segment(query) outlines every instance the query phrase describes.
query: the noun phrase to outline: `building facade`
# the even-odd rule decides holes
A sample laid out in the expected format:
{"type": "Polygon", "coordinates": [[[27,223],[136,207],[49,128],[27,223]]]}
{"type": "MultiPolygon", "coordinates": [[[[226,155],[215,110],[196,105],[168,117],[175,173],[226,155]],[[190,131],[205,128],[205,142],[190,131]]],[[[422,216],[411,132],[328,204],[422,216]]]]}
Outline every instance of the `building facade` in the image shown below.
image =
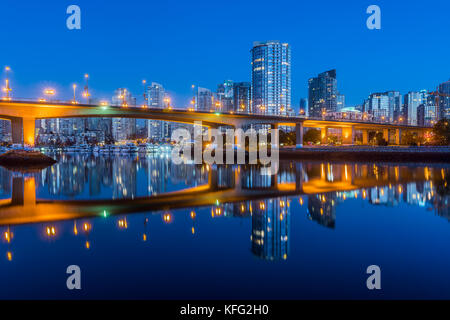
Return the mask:
{"type": "Polygon", "coordinates": [[[250,113],[252,112],[251,105],[251,83],[247,82],[237,82],[233,84],[233,107],[235,112],[250,113]]]}
{"type": "Polygon", "coordinates": [[[208,111],[215,110],[214,103],[215,102],[214,95],[212,91],[208,89],[200,87],[197,87],[197,93],[196,110],[203,111],[208,111]]]}
{"type": "MultiPolygon", "coordinates": [[[[164,87],[160,84],[153,81],[147,89],[147,95],[148,99],[147,103],[149,108],[159,108],[163,109],[165,106],[165,99],[166,95],[164,87]]],[[[153,141],[160,141],[165,139],[169,134],[169,123],[165,121],[155,120],[147,120],[147,138],[153,141]]]]}
{"type": "Polygon", "coordinates": [[[404,95],[403,115],[403,121],[399,121],[406,124],[411,125],[417,125],[417,119],[418,119],[417,115],[418,107],[422,104],[426,104],[428,97],[426,90],[423,90],[419,92],[415,91],[412,91],[404,95]]]}
{"type": "Polygon", "coordinates": [[[314,118],[320,118],[324,114],[337,111],[337,77],[336,70],[334,69],[322,73],[317,76],[319,77],[310,78],[308,82],[308,116],[314,118]]]}
{"type": "Polygon", "coordinates": [[[217,90],[217,99],[216,104],[217,102],[216,110],[219,110],[223,112],[227,112],[234,111],[233,100],[233,96],[234,96],[233,92],[234,88],[232,80],[225,80],[224,82],[218,85],[217,90]]]}
{"type": "MultiPolygon", "coordinates": [[[[112,118],[112,136],[115,141],[121,141],[134,138],[136,131],[136,119],[122,118],[112,118]]],[[[115,90],[115,94],[112,98],[112,105],[125,105],[131,107],[136,107],[136,98],[133,97],[130,91],[124,88],[120,88],[115,90]]]]}
{"type": "Polygon", "coordinates": [[[251,91],[252,99],[252,112],[257,113],[279,115],[286,115],[291,108],[291,57],[290,46],[286,43],[282,43],[278,41],[266,41],[264,42],[255,42],[251,50],[252,80],[252,87],[251,91]]]}
{"type": "Polygon", "coordinates": [[[438,89],[440,94],[444,95],[439,97],[439,113],[440,119],[450,119],[450,80],[441,84],[440,84],[438,89]]]}

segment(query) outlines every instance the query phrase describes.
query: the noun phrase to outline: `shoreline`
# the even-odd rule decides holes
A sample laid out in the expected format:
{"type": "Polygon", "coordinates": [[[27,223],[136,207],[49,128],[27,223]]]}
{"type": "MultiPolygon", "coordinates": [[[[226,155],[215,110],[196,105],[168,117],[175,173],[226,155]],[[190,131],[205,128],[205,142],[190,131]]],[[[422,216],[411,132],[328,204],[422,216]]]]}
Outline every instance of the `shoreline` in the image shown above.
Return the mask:
{"type": "Polygon", "coordinates": [[[450,163],[450,147],[443,146],[441,147],[388,147],[346,146],[341,146],[337,147],[304,147],[300,148],[292,147],[285,147],[280,149],[279,153],[280,159],[301,160],[340,160],[363,161],[377,161],[400,162],[419,162],[430,161],[440,163],[450,163]]]}

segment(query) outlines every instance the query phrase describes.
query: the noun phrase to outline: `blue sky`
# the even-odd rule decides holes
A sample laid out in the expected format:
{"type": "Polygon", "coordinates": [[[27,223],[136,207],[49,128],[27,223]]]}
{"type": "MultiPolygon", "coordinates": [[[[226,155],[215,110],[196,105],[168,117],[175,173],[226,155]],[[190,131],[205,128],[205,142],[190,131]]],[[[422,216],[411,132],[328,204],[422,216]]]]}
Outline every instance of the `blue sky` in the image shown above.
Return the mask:
{"type": "Polygon", "coordinates": [[[90,73],[90,86],[95,97],[109,99],[117,87],[128,87],[137,97],[142,94],[142,79],[162,83],[173,97],[176,107],[187,106],[192,84],[215,90],[218,83],[226,79],[238,81],[250,81],[250,51],[253,41],[277,39],[290,44],[292,52],[292,101],[294,106],[298,105],[300,97],[307,97],[307,79],[333,67],[337,69],[339,90],[346,95],[348,105],[358,104],[373,91],[398,90],[404,93],[411,90],[432,89],[450,78],[450,2],[446,0],[411,1],[397,0],[287,1],[245,0],[213,1],[209,0],[175,1],[130,0],[123,2],[116,1],[56,0],[26,1],[2,0],[0,7],[0,25],[1,35],[0,66],[9,65],[13,69],[12,84],[17,97],[38,97],[46,86],[56,87],[60,98],[70,98],[72,83],[82,84],[84,72],[90,73]],[[382,30],[367,30],[366,25],[366,8],[373,3],[381,7],[382,30]],[[66,9],[71,3],[81,7],[81,30],[67,30],[66,25],[66,9]]]}

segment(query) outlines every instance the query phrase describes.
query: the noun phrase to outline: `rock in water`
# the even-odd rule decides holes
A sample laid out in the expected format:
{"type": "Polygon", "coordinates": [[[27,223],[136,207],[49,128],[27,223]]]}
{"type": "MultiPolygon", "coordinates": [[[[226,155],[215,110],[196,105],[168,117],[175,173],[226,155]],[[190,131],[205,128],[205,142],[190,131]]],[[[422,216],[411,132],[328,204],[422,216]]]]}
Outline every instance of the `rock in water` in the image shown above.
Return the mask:
{"type": "Polygon", "coordinates": [[[52,158],[45,155],[40,152],[36,151],[12,150],[0,155],[0,165],[5,167],[9,169],[26,169],[28,168],[33,169],[44,168],[58,162],[52,158]]]}

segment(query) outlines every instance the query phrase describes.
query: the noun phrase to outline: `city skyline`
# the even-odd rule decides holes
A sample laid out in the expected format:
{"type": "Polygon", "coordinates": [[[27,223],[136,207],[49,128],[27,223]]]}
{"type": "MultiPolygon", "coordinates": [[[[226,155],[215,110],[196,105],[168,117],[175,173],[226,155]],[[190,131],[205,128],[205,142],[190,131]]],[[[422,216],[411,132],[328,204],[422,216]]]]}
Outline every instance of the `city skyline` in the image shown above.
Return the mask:
{"type": "MultiPolygon", "coordinates": [[[[126,22],[131,50],[117,46],[113,52],[100,49],[110,47],[117,29],[123,27],[123,22],[113,26],[107,23],[108,18],[117,17],[119,9],[113,5],[102,8],[103,15],[92,15],[90,11],[97,11],[98,5],[82,1],[78,2],[82,13],[82,30],[70,31],[64,25],[65,7],[45,1],[39,4],[40,19],[21,18],[20,6],[8,2],[8,15],[1,18],[0,26],[15,29],[15,36],[7,34],[5,40],[11,49],[2,53],[4,64],[11,65],[13,86],[17,94],[30,91],[37,96],[46,86],[54,86],[59,94],[70,96],[72,82],[82,83],[81,75],[85,72],[91,73],[93,93],[101,98],[107,97],[118,87],[128,87],[137,97],[141,89],[141,80],[145,79],[163,84],[169,91],[176,105],[185,105],[191,97],[191,84],[212,89],[222,80],[250,81],[248,65],[251,59],[249,51],[253,42],[276,39],[289,43],[292,48],[292,105],[296,107],[301,98],[307,96],[307,79],[321,72],[334,68],[340,72],[340,91],[346,93],[347,105],[357,105],[371,93],[392,90],[405,92],[436,88],[438,84],[448,80],[448,61],[445,57],[447,43],[441,40],[446,36],[442,23],[448,4],[438,3],[431,7],[409,2],[407,6],[383,1],[379,3],[383,13],[382,30],[370,31],[365,26],[367,4],[363,3],[353,4],[344,9],[329,1],[317,11],[316,4],[290,4],[303,19],[293,23],[293,12],[284,19],[276,17],[274,23],[255,32],[251,27],[252,18],[243,19],[243,38],[224,41],[227,32],[218,24],[227,20],[231,9],[223,8],[225,12],[218,17],[205,17],[205,22],[213,23],[206,34],[215,33],[210,46],[197,40],[192,44],[192,36],[187,36],[187,32],[197,30],[202,24],[194,26],[173,20],[188,15],[199,16],[193,9],[198,2],[169,9],[165,4],[152,4],[152,9],[167,13],[172,23],[170,28],[163,28],[160,34],[151,34],[152,42],[137,40],[144,37],[143,31],[147,25],[156,27],[161,18],[139,19],[145,14],[136,12],[135,8],[147,9],[145,4],[131,2],[125,10],[123,18],[126,22]],[[429,50],[427,46],[418,46],[410,50],[402,50],[413,38],[427,38],[430,43],[440,43],[440,50],[429,50]],[[47,45],[41,34],[51,38],[58,38],[58,44],[47,45]],[[39,49],[39,53],[33,54],[24,47],[28,43],[39,49]],[[307,16],[308,12],[318,12],[326,19],[319,23],[316,19],[318,14],[307,16]],[[348,29],[353,31],[344,38],[337,36],[348,29]],[[25,44],[16,40],[24,34],[25,44]],[[330,50],[321,50],[324,42],[330,50]],[[182,57],[176,57],[176,52],[183,52],[182,57]],[[375,50],[372,45],[376,42],[380,43],[375,50]],[[29,32],[33,23],[38,26],[29,32]],[[328,30],[331,25],[337,30],[328,30]],[[31,38],[36,33],[42,36],[31,38]],[[426,20],[431,14],[435,18],[426,20]],[[357,82],[351,79],[362,79],[357,82]],[[410,21],[417,22],[414,26],[410,21]]],[[[243,4],[238,16],[245,15],[252,8],[247,4],[243,4]]],[[[219,4],[208,4],[212,9],[219,4]]],[[[232,24],[227,24],[233,29],[238,28],[232,24]]],[[[266,12],[263,6],[258,11],[266,12]]]]}

